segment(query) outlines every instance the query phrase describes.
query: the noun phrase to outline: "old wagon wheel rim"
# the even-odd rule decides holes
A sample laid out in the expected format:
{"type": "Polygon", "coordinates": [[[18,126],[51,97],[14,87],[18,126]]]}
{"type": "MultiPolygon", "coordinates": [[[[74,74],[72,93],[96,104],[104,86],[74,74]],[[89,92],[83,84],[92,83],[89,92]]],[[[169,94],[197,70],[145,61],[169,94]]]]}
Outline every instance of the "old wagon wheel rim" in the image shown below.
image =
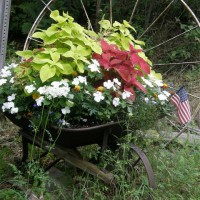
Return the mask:
{"type": "MultiPolygon", "coordinates": [[[[35,39],[31,37],[34,32],[36,31],[37,27],[41,21],[46,12],[49,10],[51,11],[50,6],[56,2],[58,0],[50,0],[48,1],[50,2],[46,3],[42,0],[40,0],[45,6],[39,14],[32,26],[29,32],[24,45],[23,50],[27,50],[29,48],[31,41],[34,41],[35,39]]],[[[196,26],[175,36],[152,47],[146,50],[145,52],[147,52],[156,48],[158,48],[165,44],[182,36],[195,29],[200,28],[200,22],[195,14],[190,7],[184,0],[180,0],[181,3],[187,10],[195,22],[196,24],[196,26]]],[[[138,38],[138,39],[148,32],[151,28],[163,14],[175,4],[175,0],[173,0],[169,2],[169,3],[165,8],[165,9],[161,11],[161,12],[158,16],[146,29],[138,38]]],[[[135,12],[138,7],[140,3],[140,0],[136,0],[134,4],[132,12],[130,17],[129,22],[130,23],[134,16],[135,12]]],[[[187,62],[180,62],[178,63],[176,62],[172,64],[174,65],[187,64],[187,62]]],[[[82,1],[79,2],[82,4],[82,5],[87,18],[88,20],[88,18],[84,5],[82,1]]],[[[167,63],[157,63],[153,66],[165,65],[169,64],[167,63]]],[[[195,62],[190,62],[190,64],[198,64],[200,61],[198,60],[193,61],[195,62]]],[[[109,4],[112,5],[112,3],[109,4]]],[[[109,18],[112,19],[112,17],[109,18]]],[[[41,41],[36,41],[39,42],[41,41]]]]}
{"type": "Polygon", "coordinates": [[[138,163],[141,160],[144,166],[147,173],[149,184],[150,188],[154,189],[156,188],[155,179],[154,175],[153,170],[149,161],[147,157],[143,151],[138,147],[132,144],[130,145],[130,149],[131,149],[135,152],[136,152],[139,157],[137,161],[134,164],[133,162],[133,167],[135,167],[138,163]]]}
{"type": "MultiPolygon", "coordinates": [[[[142,161],[146,169],[148,175],[149,183],[149,184],[151,188],[155,188],[155,182],[154,178],[153,171],[149,162],[145,154],[139,149],[136,146],[132,145],[131,144],[131,149],[138,154],[139,157],[141,157],[138,161],[133,164],[133,166],[138,164],[139,161],[142,161]]],[[[180,1],[185,8],[189,11],[197,25],[194,27],[184,32],[156,45],[146,50],[146,52],[160,47],[167,43],[180,37],[194,30],[195,29],[200,28],[200,24],[199,21],[194,12],[192,12],[191,8],[182,0],[180,0],[180,1]]],[[[27,38],[27,41],[24,46],[24,50],[29,48],[30,43],[33,38],[31,38],[31,36],[35,31],[42,18],[46,12],[49,8],[51,4],[55,2],[57,0],[49,0],[49,3],[46,4],[44,8],[39,15],[32,27],[27,38]]],[[[190,62],[184,62],[164,63],[157,63],[153,65],[155,66],[159,66],[171,64],[170,65],[195,64],[196,64],[200,63],[200,61],[196,60],[198,61],[190,62]]],[[[136,0],[132,14],[132,18],[134,15],[134,13],[136,9],[139,4],[139,0],[136,0]]],[[[174,2],[174,0],[172,0],[166,8],[170,7],[174,2]]],[[[142,37],[144,34],[141,35],[141,36],[142,37]]]]}
{"type": "Polygon", "coordinates": [[[149,190],[146,190],[146,193],[142,194],[144,193],[139,194],[140,198],[149,200],[153,198],[150,190],[151,190],[157,189],[156,188],[156,184],[153,170],[149,161],[145,153],[137,146],[131,143],[129,145],[125,144],[121,144],[119,148],[118,155],[120,160],[126,160],[126,162],[123,169],[124,169],[123,176],[132,186],[137,188],[144,187],[149,190]],[[140,179],[141,175],[142,176],[146,178],[141,180],[140,179]],[[133,178],[131,175],[134,175],[134,180],[133,178]],[[144,180],[148,180],[147,182],[144,180]]]}

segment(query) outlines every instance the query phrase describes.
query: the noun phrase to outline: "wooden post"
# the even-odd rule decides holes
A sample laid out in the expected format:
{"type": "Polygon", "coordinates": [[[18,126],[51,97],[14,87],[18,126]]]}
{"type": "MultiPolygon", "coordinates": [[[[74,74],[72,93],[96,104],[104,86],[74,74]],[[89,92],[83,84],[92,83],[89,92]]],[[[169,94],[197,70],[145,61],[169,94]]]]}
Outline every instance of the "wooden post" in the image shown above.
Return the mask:
{"type": "Polygon", "coordinates": [[[8,36],[9,22],[10,14],[11,0],[0,0],[0,69],[4,66],[5,62],[6,54],[7,40],[8,36]]]}

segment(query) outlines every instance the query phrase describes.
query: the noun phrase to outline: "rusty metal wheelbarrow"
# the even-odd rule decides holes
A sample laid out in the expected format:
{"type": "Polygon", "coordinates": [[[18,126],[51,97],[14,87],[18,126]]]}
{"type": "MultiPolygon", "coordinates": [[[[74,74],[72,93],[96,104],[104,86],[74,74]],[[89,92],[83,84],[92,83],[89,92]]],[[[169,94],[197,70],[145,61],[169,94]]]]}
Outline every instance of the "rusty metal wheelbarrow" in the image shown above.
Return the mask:
{"type": "MultiPolygon", "coordinates": [[[[111,185],[116,184],[114,174],[104,169],[102,170],[95,164],[86,160],[84,160],[80,152],[77,147],[89,145],[93,144],[97,144],[101,147],[101,151],[104,151],[107,147],[113,151],[117,150],[122,151],[124,150],[121,148],[117,145],[117,138],[120,138],[126,134],[122,125],[120,122],[113,122],[102,125],[86,128],[64,128],[60,129],[55,126],[51,126],[49,130],[53,139],[57,141],[51,150],[51,152],[58,158],[50,164],[44,169],[47,170],[54,166],[60,159],[64,159],[67,162],[80,169],[87,172],[92,175],[97,177],[106,183],[111,185]]],[[[28,158],[29,152],[28,144],[33,144],[49,151],[49,149],[50,143],[45,135],[43,140],[40,134],[35,135],[28,130],[28,125],[30,124],[29,120],[25,118],[26,119],[16,120],[11,114],[6,116],[15,124],[21,127],[20,134],[22,137],[22,141],[23,153],[22,162],[26,162],[28,158]]],[[[133,144],[129,144],[129,156],[134,154],[134,159],[131,164],[128,168],[135,169],[137,174],[141,167],[144,174],[144,171],[148,180],[148,187],[151,189],[155,189],[155,183],[154,174],[152,168],[148,159],[144,152],[138,147],[133,144]]],[[[149,194],[147,199],[151,199],[151,195],[149,194]]],[[[120,151],[119,156],[124,153],[120,151]]],[[[41,157],[47,154],[45,153],[41,157]]]]}

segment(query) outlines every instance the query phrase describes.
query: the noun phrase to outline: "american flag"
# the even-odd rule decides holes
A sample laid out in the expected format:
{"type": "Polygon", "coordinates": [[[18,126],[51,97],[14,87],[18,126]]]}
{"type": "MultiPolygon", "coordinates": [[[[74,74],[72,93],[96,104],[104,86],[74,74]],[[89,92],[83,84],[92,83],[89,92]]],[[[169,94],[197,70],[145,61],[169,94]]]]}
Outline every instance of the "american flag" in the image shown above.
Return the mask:
{"type": "Polygon", "coordinates": [[[182,124],[185,124],[191,120],[191,115],[189,102],[187,93],[184,87],[184,86],[182,87],[177,91],[176,92],[171,98],[171,102],[177,107],[178,113],[179,122],[182,124]]]}

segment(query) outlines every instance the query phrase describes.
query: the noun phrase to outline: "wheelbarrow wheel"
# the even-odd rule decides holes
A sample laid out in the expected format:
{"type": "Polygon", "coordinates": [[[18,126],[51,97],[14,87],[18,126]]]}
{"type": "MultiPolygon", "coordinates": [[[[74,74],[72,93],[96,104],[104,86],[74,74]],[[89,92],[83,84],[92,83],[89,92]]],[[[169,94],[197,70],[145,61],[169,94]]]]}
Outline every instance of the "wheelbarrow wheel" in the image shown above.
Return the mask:
{"type": "Polygon", "coordinates": [[[152,190],[156,188],[155,180],[153,171],[150,163],[147,157],[143,151],[138,147],[132,144],[126,145],[128,144],[122,144],[118,150],[117,151],[117,159],[114,167],[113,172],[115,175],[115,181],[117,188],[119,187],[122,189],[119,191],[127,190],[125,191],[129,190],[132,192],[125,198],[128,199],[147,199],[149,200],[153,198],[152,195],[152,190]]]}

